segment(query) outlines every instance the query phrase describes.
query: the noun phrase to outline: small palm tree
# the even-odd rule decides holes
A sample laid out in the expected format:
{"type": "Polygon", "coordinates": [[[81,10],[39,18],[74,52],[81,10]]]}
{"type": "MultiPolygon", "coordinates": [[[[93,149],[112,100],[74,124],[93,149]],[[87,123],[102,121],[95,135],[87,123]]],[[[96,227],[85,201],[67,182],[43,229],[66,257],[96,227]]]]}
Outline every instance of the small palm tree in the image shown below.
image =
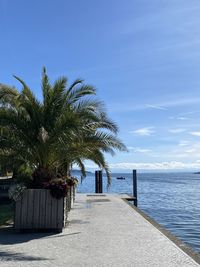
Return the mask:
{"type": "Polygon", "coordinates": [[[110,182],[110,174],[109,169],[104,157],[103,153],[106,152],[113,154],[115,149],[122,151],[126,150],[125,146],[116,136],[118,129],[115,123],[109,119],[105,111],[102,103],[94,98],[96,91],[94,87],[83,83],[83,80],[78,79],[71,85],[67,88],[67,79],[64,77],[58,78],[52,86],[50,83],[44,67],[42,75],[42,86],[43,100],[39,101],[25,82],[18,77],[14,76],[22,85],[21,92],[13,88],[4,85],[0,85],[0,132],[1,136],[0,145],[0,162],[8,160],[16,164],[26,164],[34,170],[35,185],[40,186],[41,181],[37,181],[42,174],[42,182],[55,174],[55,171],[61,170],[67,173],[70,171],[72,164],[76,163],[81,169],[84,176],[85,173],[84,160],[89,159],[96,163],[98,166],[106,171],[108,178],[108,182],[110,182]]]}

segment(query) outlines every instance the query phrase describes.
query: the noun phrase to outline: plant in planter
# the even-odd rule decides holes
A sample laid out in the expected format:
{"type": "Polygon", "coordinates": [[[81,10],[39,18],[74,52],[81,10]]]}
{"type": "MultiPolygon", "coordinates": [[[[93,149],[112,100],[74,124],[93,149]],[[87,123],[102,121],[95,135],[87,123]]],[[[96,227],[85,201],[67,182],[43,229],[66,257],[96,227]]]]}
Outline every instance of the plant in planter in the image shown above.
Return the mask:
{"type": "Polygon", "coordinates": [[[11,187],[9,191],[9,195],[15,202],[15,219],[14,226],[16,230],[21,231],[31,230],[37,231],[52,230],[57,232],[61,232],[63,227],[66,225],[68,210],[66,206],[66,199],[68,188],[66,181],[62,179],[54,179],[49,182],[43,183],[43,188],[37,188],[33,189],[25,187],[23,184],[16,184],[11,187]]]}
{"type": "MultiPolygon", "coordinates": [[[[46,195],[50,193],[50,189],[44,189],[44,184],[49,182],[56,177],[58,172],[68,176],[72,165],[76,163],[80,168],[84,177],[85,173],[84,160],[87,159],[94,161],[100,168],[106,171],[108,179],[108,183],[110,183],[110,175],[109,168],[102,153],[107,152],[114,154],[115,149],[123,151],[127,149],[116,135],[118,130],[117,126],[108,117],[101,102],[90,96],[95,96],[96,92],[95,87],[84,84],[82,80],[76,80],[73,84],[68,86],[66,77],[62,77],[51,84],[44,68],[42,75],[42,92],[43,98],[41,101],[36,98],[34,94],[24,81],[15,76],[22,86],[22,90],[16,90],[15,88],[0,84],[0,138],[1,142],[0,151],[0,162],[8,162],[16,166],[24,165],[29,166],[32,171],[31,182],[28,191],[28,203],[34,203],[34,214],[38,213],[43,216],[38,210],[44,208],[43,200],[54,205],[59,199],[47,200],[46,195]],[[41,203],[37,203],[37,198],[42,199],[41,203]],[[45,191],[43,196],[35,191],[39,192],[45,191]]],[[[24,191],[21,203],[23,203],[26,193],[24,191]]],[[[17,209],[21,207],[17,204],[17,209]]]]}
{"type": "Polygon", "coordinates": [[[53,197],[57,199],[63,198],[67,196],[67,194],[69,187],[65,180],[64,180],[61,178],[56,178],[58,179],[54,179],[44,185],[46,187],[44,188],[50,189],[50,192],[52,196],[53,197]]]}
{"type": "Polygon", "coordinates": [[[12,185],[11,185],[8,192],[9,196],[9,198],[15,201],[21,200],[19,199],[21,198],[23,193],[27,188],[24,184],[14,184],[12,185]]]}

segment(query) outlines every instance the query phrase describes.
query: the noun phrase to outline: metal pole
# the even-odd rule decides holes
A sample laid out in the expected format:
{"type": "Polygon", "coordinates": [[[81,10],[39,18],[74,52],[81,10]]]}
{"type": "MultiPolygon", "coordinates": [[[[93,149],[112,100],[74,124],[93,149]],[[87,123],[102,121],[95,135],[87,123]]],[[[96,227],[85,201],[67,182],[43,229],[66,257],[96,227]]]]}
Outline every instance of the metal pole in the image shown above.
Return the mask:
{"type": "Polygon", "coordinates": [[[99,193],[99,178],[98,171],[95,171],[95,193],[99,193]]]}
{"type": "Polygon", "coordinates": [[[136,170],[133,170],[133,197],[135,197],[134,203],[137,208],[137,203],[138,205],[137,200],[137,174],[136,170]]]}
{"type": "Polygon", "coordinates": [[[102,175],[102,171],[99,171],[99,193],[103,193],[103,182],[102,175]]]}
{"type": "Polygon", "coordinates": [[[102,176],[102,172],[101,170],[99,171],[95,171],[95,193],[102,193],[103,191],[103,181],[102,176]]]}

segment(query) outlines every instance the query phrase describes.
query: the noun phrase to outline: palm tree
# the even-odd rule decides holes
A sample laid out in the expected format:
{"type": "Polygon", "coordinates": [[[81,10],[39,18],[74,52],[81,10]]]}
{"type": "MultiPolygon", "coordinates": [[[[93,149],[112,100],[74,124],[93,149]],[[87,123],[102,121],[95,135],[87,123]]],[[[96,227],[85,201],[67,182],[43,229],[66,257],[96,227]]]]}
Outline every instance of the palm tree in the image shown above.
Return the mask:
{"type": "MultiPolygon", "coordinates": [[[[83,80],[77,79],[67,88],[67,78],[63,77],[56,80],[52,86],[44,68],[42,75],[42,88],[43,98],[40,102],[23,80],[18,77],[14,76],[22,85],[22,90],[20,91],[5,85],[0,85],[0,132],[1,136],[0,145],[0,162],[8,160],[16,164],[26,164],[34,170],[33,177],[37,180],[42,175],[42,181],[51,177],[58,169],[69,173],[72,164],[76,163],[81,169],[84,176],[85,173],[84,160],[89,159],[96,163],[98,166],[106,171],[108,178],[108,182],[110,182],[110,172],[103,153],[106,152],[113,154],[115,149],[122,151],[126,150],[125,146],[117,137],[118,128],[114,122],[108,118],[102,102],[98,101],[94,98],[96,91],[94,87],[83,83],[83,80]]],[[[41,181],[34,183],[41,187],[41,181]]]]}

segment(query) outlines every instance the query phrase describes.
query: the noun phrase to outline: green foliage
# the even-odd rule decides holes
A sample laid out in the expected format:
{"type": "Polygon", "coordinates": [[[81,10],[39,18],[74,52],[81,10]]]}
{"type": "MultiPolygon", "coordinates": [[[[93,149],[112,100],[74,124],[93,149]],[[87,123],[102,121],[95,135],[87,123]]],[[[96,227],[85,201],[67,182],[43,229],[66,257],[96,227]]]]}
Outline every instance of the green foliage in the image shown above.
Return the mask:
{"type": "Polygon", "coordinates": [[[19,167],[15,176],[15,178],[17,182],[17,183],[26,185],[28,188],[31,182],[33,170],[28,166],[24,164],[19,167]]]}
{"type": "MultiPolygon", "coordinates": [[[[50,171],[55,175],[58,171],[68,175],[73,164],[77,163],[83,174],[85,175],[84,159],[88,159],[93,161],[102,169],[106,171],[108,178],[108,182],[110,182],[110,174],[109,169],[104,157],[104,151],[113,155],[115,150],[125,151],[126,147],[117,137],[118,127],[106,114],[103,104],[95,98],[96,92],[94,87],[86,84],[81,80],[76,80],[73,84],[68,86],[67,78],[61,77],[51,84],[44,68],[42,75],[42,86],[43,100],[39,101],[25,82],[17,76],[13,76],[22,84],[22,91],[4,85],[0,85],[0,165],[4,162],[8,162],[17,167],[22,165],[29,166],[34,171],[33,178],[36,187],[41,185],[42,181],[46,181],[50,171]]],[[[20,178],[26,180],[30,173],[26,171],[22,171],[20,178]]]]}
{"type": "Polygon", "coordinates": [[[0,204],[0,226],[3,225],[5,225],[9,223],[13,220],[14,212],[14,204],[10,202],[11,203],[8,203],[0,204]]]}

